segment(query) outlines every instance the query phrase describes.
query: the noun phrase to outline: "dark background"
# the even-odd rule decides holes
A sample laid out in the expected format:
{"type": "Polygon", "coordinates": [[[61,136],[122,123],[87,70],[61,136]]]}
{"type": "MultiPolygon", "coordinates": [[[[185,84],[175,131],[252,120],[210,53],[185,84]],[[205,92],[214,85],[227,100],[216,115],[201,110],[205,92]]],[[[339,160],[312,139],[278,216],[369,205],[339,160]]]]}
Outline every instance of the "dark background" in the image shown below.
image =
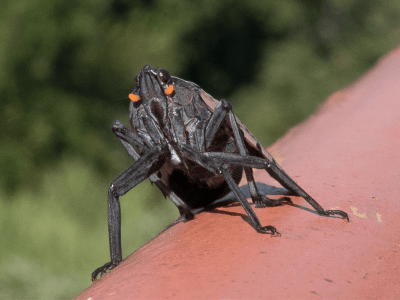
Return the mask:
{"type": "MultiPolygon", "coordinates": [[[[173,75],[195,82],[218,99],[224,97],[233,104],[234,111],[266,147],[272,143],[292,126],[302,121],[333,92],[350,84],[365,72],[383,55],[400,44],[400,7],[398,0],[376,1],[355,0],[339,1],[284,0],[276,1],[208,1],[52,0],[1,1],[0,22],[0,217],[1,231],[0,254],[0,299],[70,299],[90,284],[90,272],[109,260],[107,224],[107,192],[110,182],[133,162],[110,129],[113,121],[118,118],[128,125],[128,94],[134,87],[133,78],[145,64],[168,69],[173,75]]],[[[178,211],[169,200],[165,200],[157,189],[145,181],[121,199],[123,253],[125,257],[151,238],[178,216],[178,211]]]]}

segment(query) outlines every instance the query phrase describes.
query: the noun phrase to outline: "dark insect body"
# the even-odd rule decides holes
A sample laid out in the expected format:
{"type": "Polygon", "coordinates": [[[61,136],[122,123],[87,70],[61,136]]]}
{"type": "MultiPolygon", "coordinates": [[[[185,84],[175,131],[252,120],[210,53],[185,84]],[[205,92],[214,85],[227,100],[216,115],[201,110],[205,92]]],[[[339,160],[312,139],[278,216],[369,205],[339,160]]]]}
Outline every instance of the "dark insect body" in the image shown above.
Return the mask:
{"type": "Polygon", "coordinates": [[[96,279],[98,274],[102,274],[115,267],[122,261],[121,244],[121,216],[119,198],[139,183],[147,178],[159,188],[165,196],[169,197],[178,208],[181,216],[188,220],[192,219],[196,210],[208,207],[231,191],[247,213],[256,232],[280,235],[273,226],[262,226],[259,220],[238,185],[244,169],[252,200],[256,207],[276,206],[292,202],[286,197],[274,201],[260,194],[254,180],[252,168],[263,169],[293,195],[301,196],[321,215],[338,215],[349,221],[347,213],[339,210],[325,210],[297,184],[292,180],[241,121],[233,113],[231,104],[224,99],[217,101],[194,83],[170,75],[167,70],[146,65],[135,78],[136,87],[130,95],[130,130],[116,119],[111,129],[127,150],[128,154],[135,159],[134,164],[114,180],[108,191],[108,220],[111,261],[92,272],[92,280],[96,279]],[[132,145],[137,146],[137,152],[132,145]]]}

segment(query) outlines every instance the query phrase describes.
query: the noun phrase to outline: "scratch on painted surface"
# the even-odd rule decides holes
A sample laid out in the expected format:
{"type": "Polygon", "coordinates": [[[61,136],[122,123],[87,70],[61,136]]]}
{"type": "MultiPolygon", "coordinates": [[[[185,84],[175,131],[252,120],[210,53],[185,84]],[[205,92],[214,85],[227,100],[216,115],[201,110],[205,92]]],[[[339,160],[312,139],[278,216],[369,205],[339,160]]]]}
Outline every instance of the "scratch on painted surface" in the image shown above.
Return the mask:
{"type": "Polygon", "coordinates": [[[381,215],[378,213],[376,213],[377,218],[378,222],[382,222],[382,215],[381,215]]]}
{"type": "Polygon", "coordinates": [[[362,218],[366,219],[367,217],[366,213],[358,213],[357,208],[353,206],[351,206],[351,209],[354,215],[359,217],[362,218]]]}

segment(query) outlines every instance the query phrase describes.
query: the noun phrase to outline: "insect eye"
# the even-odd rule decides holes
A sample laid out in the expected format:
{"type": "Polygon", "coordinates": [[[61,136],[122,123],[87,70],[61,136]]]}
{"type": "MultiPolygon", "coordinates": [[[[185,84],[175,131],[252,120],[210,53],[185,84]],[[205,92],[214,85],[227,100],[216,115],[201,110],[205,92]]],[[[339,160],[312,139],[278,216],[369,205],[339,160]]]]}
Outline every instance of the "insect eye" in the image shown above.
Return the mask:
{"type": "Polygon", "coordinates": [[[130,100],[134,102],[138,102],[140,100],[140,96],[132,93],[131,92],[128,96],[130,100]]]}
{"type": "Polygon", "coordinates": [[[171,77],[170,73],[168,73],[170,72],[164,69],[159,69],[159,78],[160,78],[162,82],[167,83],[170,81],[171,77]]]}

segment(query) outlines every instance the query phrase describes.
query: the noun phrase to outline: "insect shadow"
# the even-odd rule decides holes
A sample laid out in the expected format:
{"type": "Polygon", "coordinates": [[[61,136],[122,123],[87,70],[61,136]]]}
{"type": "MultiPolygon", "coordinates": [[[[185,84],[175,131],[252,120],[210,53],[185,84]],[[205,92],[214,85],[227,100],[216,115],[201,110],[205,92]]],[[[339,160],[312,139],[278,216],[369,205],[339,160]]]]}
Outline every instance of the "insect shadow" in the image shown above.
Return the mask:
{"type": "MultiPolygon", "coordinates": [[[[234,216],[239,216],[247,223],[251,225],[252,224],[250,219],[245,213],[229,212],[222,209],[227,206],[231,206],[235,205],[240,206],[240,204],[232,191],[227,194],[214,202],[210,205],[206,207],[193,210],[193,212],[195,215],[205,211],[212,213],[223,214],[234,216]]],[[[284,188],[272,186],[261,182],[256,182],[256,185],[261,195],[268,196],[282,196],[283,198],[287,198],[287,196],[298,196],[284,188]]],[[[180,217],[170,224],[159,233],[161,233],[178,224],[187,221],[184,217],[180,216],[180,217]]],[[[304,206],[292,203],[286,203],[286,204],[306,211],[314,214],[319,215],[317,212],[304,206]]],[[[243,184],[245,185],[240,186],[240,191],[244,194],[246,198],[251,198],[251,196],[248,184],[243,184]]],[[[337,217],[335,216],[327,216],[330,217],[337,217]]]]}

